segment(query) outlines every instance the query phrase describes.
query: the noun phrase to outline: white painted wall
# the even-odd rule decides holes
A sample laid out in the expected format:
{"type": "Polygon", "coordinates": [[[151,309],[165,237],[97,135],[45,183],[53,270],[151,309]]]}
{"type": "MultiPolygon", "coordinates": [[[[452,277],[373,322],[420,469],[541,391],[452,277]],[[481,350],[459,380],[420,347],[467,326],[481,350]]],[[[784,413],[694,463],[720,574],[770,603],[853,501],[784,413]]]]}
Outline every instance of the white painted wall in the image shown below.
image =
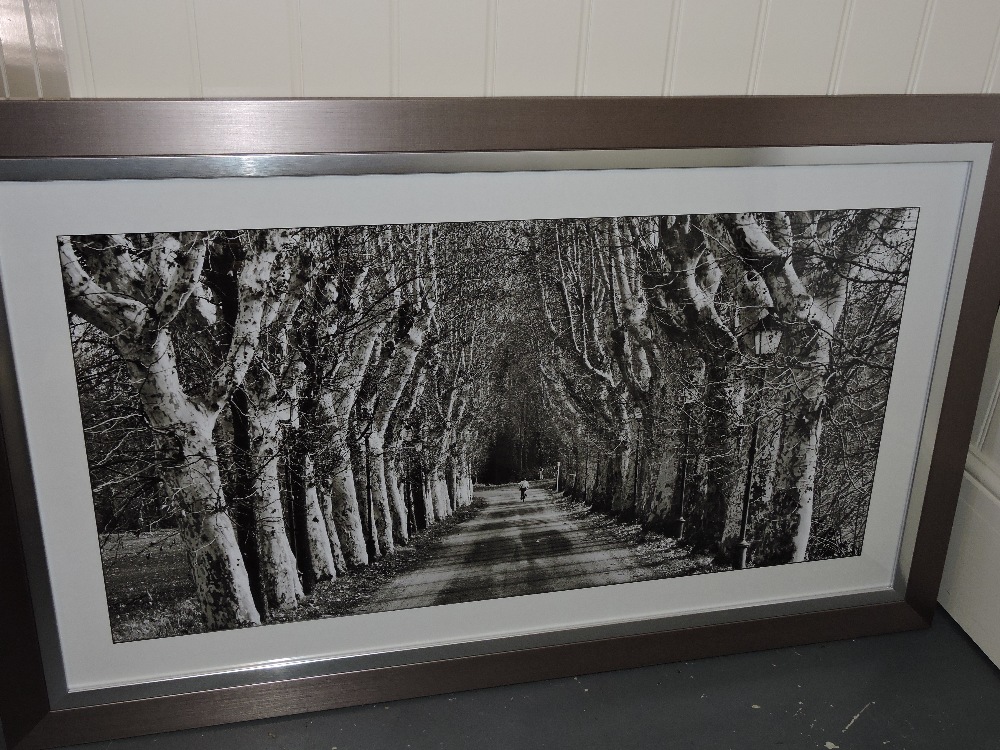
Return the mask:
{"type": "MultiPolygon", "coordinates": [[[[996,0],[366,0],[56,0],[73,97],[645,95],[918,93],[1000,92],[1000,3],[996,0]]],[[[941,595],[943,604],[996,662],[1000,663],[1000,418],[1000,328],[996,334],[941,595]]],[[[31,0],[30,7],[45,7],[44,0],[31,0]]],[[[12,93],[4,78],[4,96],[12,93]]]]}
{"type": "Polygon", "coordinates": [[[1000,62],[1000,3],[995,0],[365,0],[159,0],[155,3],[130,0],[58,0],[73,96],[168,97],[233,96],[410,96],[905,93],[997,91],[1000,62]]]}

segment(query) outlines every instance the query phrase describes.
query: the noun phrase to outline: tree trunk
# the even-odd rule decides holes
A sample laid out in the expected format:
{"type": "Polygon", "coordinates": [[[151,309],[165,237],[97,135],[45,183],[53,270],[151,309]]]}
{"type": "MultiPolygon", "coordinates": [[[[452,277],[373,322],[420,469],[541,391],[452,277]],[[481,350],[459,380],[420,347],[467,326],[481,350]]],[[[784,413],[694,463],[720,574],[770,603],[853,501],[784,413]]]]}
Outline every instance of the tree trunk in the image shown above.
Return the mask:
{"type": "Polygon", "coordinates": [[[780,416],[770,416],[761,421],[759,435],[756,466],[753,472],[753,481],[751,489],[751,504],[748,522],[749,559],[751,567],[759,567],[763,564],[773,539],[775,516],[774,490],[777,471],[777,464],[782,445],[782,432],[784,421],[780,416]]]}
{"type": "Polygon", "coordinates": [[[442,516],[438,514],[433,483],[433,471],[421,469],[422,488],[421,495],[427,527],[435,522],[442,520],[442,516]]]}
{"type": "Polygon", "coordinates": [[[591,507],[596,510],[601,511],[607,511],[610,507],[608,501],[607,479],[608,469],[610,462],[606,459],[602,460],[602,456],[598,455],[594,457],[594,473],[593,490],[591,494],[591,507]]]}
{"type": "Polygon", "coordinates": [[[278,460],[280,444],[277,414],[273,412],[254,412],[251,421],[252,431],[254,489],[253,500],[257,525],[257,542],[264,588],[269,605],[281,609],[293,608],[304,594],[296,569],[295,558],[288,541],[284,519],[281,495],[278,460]]]}
{"type": "Polygon", "coordinates": [[[239,550],[234,530],[229,518],[223,511],[202,513],[192,513],[182,516],[180,524],[181,537],[187,546],[198,601],[201,606],[209,630],[231,629],[260,624],[260,617],[254,606],[248,578],[239,550]]]}
{"type": "Polygon", "coordinates": [[[409,539],[409,514],[401,485],[396,459],[391,456],[384,459],[385,477],[386,485],[392,510],[394,533],[401,544],[406,544],[409,539]]]}
{"type": "Polygon", "coordinates": [[[328,481],[330,511],[335,527],[340,533],[340,539],[346,563],[350,566],[364,566],[369,562],[351,457],[345,432],[336,432],[331,441],[331,452],[333,456],[333,466],[328,481]]]}
{"type": "Polygon", "coordinates": [[[369,556],[364,534],[361,506],[366,503],[366,497],[358,494],[349,444],[349,421],[377,340],[386,324],[382,321],[359,331],[351,338],[341,370],[346,374],[331,384],[321,383],[318,403],[319,417],[330,431],[331,470],[328,482],[332,517],[338,530],[345,560],[349,566],[361,566],[369,564],[369,556]]]}
{"type": "MultiPolygon", "coordinates": [[[[317,432],[316,417],[318,406],[315,396],[315,384],[306,378],[301,393],[297,383],[290,391],[291,410],[289,424],[292,436],[288,446],[288,463],[296,557],[302,577],[302,585],[306,594],[310,594],[317,583],[335,578],[336,574],[330,543],[330,536],[320,504],[312,455],[313,441],[317,432]]],[[[315,352],[315,342],[307,339],[310,353],[315,352]]],[[[315,331],[307,331],[307,337],[311,337],[315,331]]]]}
{"type": "MultiPolygon", "coordinates": [[[[217,413],[207,413],[191,404],[180,390],[164,390],[161,378],[148,377],[140,389],[140,397],[150,421],[156,429],[158,447],[163,459],[163,481],[172,493],[171,500],[180,511],[180,528],[191,562],[196,594],[209,630],[222,630],[260,624],[260,615],[254,605],[249,579],[230,518],[227,514],[218,460],[212,435],[217,413]]],[[[160,332],[155,349],[163,354],[160,366],[173,370],[173,349],[165,332],[160,332]]]]}
{"type": "Polygon", "coordinates": [[[470,505],[473,498],[471,470],[463,450],[463,454],[456,468],[456,482],[459,506],[464,507],[470,505]]]}
{"type": "Polygon", "coordinates": [[[233,477],[229,491],[233,520],[236,527],[238,543],[247,571],[255,605],[263,619],[267,620],[269,605],[258,540],[258,530],[257,509],[254,497],[255,472],[253,468],[250,420],[250,408],[245,387],[241,386],[234,391],[230,400],[229,416],[232,427],[232,447],[233,477]]]}
{"type": "Polygon", "coordinates": [[[779,528],[784,527],[784,534],[776,535],[771,548],[766,551],[767,561],[772,563],[799,562],[806,560],[812,517],[816,474],[825,401],[821,379],[813,376],[812,381],[790,399],[782,439],[782,447],[778,462],[773,502],[779,521],[779,528]]]}
{"type": "Polygon", "coordinates": [[[634,448],[631,444],[631,435],[616,447],[611,458],[610,471],[608,475],[609,481],[609,490],[610,508],[613,513],[622,517],[627,516],[632,503],[633,496],[631,491],[634,474],[633,467],[634,448]]]}
{"type": "Polygon", "coordinates": [[[739,527],[742,507],[741,482],[745,467],[742,461],[741,440],[742,434],[740,422],[742,418],[745,395],[745,387],[742,379],[735,375],[727,362],[709,361],[706,371],[707,385],[705,396],[704,434],[702,444],[705,455],[705,493],[701,502],[694,502],[687,515],[689,520],[687,540],[697,548],[704,551],[717,553],[721,560],[732,562],[739,536],[739,527]]]}
{"type": "Polygon", "coordinates": [[[453,512],[458,506],[458,490],[457,468],[453,459],[449,463],[447,469],[444,474],[446,486],[449,498],[449,504],[453,512]]]}
{"type": "Polygon", "coordinates": [[[373,486],[378,530],[384,553],[391,554],[394,550],[394,536],[400,538],[404,544],[408,539],[408,524],[405,505],[400,496],[398,505],[389,490],[384,449],[391,420],[414,370],[418,353],[422,344],[428,316],[424,315],[415,321],[398,345],[390,363],[386,379],[381,385],[381,391],[368,442],[373,464],[373,486]]]}
{"type": "Polygon", "coordinates": [[[304,454],[302,461],[303,476],[302,481],[304,490],[306,530],[312,566],[317,581],[336,579],[336,574],[330,538],[332,532],[326,527],[325,517],[321,506],[312,458],[309,454],[304,454]]]}
{"type": "Polygon", "coordinates": [[[658,461],[656,482],[648,504],[643,510],[643,521],[646,529],[668,532],[673,532],[679,516],[680,500],[683,482],[683,471],[685,458],[683,442],[675,439],[668,443],[658,461]]]}
{"type": "Polygon", "coordinates": [[[127,246],[94,259],[90,269],[120,288],[112,291],[103,288],[84,270],[69,239],[60,238],[59,249],[68,308],[105,332],[127,364],[148,421],[155,432],[158,450],[164,460],[161,475],[179,519],[182,536],[187,544],[198,600],[210,630],[239,627],[261,623],[225,500],[212,431],[233,390],[242,384],[258,348],[268,283],[276,254],[291,242],[286,230],[274,230],[262,233],[241,232],[241,244],[246,256],[234,270],[238,293],[238,303],[227,351],[199,398],[189,398],[181,382],[170,328],[200,285],[209,241],[203,233],[158,234],[147,262],[144,290],[137,297],[128,280],[136,265],[127,246]]]}
{"type": "Polygon", "coordinates": [[[439,466],[434,469],[432,477],[433,484],[432,489],[435,505],[435,515],[440,521],[451,515],[450,498],[447,487],[447,482],[442,468],[439,466]]]}
{"type": "Polygon", "coordinates": [[[348,571],[347,565],[340,539],[340,533],[333,514],[331,497],[327,488],[320,482],[317,488],[319,496],[319,500],[329,537],[329,542],[334,564],[334,569],[337,576],[347,575],[348,571]]]}
{"type": "Polygon", "coordinates": [[[406,487],[413,510],[416,531],[427,529],[433,522],[433,508],[427,506],[424,490],[423,473],[417,461],[411,461],[406,468],[406,487]]]}
{"type": "Polygon", "coordinates": [[[463,507],[468,504],[467,491],[464,469],[464,465],[461,461],[456,461],[452,468],[452,483],[454,487],[455,503],[456,507],[463,507]]]}
{"type": "MultiPolygon", "coordinates": [[[[820,261],[823,251],[819,234],[819,215],[798,215],[804,242],[819,253],[811,262],[805,262],[801,278],[793,260],[793,221],[787,213],[776,213],[770,216],[771,232],[769,237],[753,214],[740,214],[728,220],[733,236],[739,239],[744,252],[757,259],[767,261],[762,267],[762,277],[778,309],[786,314],[785,345],[793,357],[789,372],[791,392],[786,404],[786,419],[774,498],[778,518],[776,526],[790,525],[785,539],[778,538],[764,553],[770,562],[801,561],[806,559],[813,509],[815,480],[826,395],[825,377],[831,365],[831,343],[846,302],[848,274],[829,259],[820,261]]],[[[887,212],[859,212],[849,233],[855,240],[849,243],[841,236],[840,244],[855,253],[890,218],[887,212]]]]}
{"type": "Polygon", "coordinates": [[[356,426],[350,431],[350,447],[353,481],[361,515],[369,560],[380,559],[383,554],[376,522],[375,492],[372,486],[374,479],[373,467],[367,442],[357,433],[356,426]]]}
{"type": "Polygon", "coordinates": [[[383,554],[393,554],[395,550],[394,537],[400,522],[399,518],[394,518],[394,509],[390,501],[386,475],[386,464],[381,435],[373,432],[368,438],[369,459],[371,463],[371,473],[369,490],[372,494],[375,513],[375,520],[378,542],[383,554]]]}

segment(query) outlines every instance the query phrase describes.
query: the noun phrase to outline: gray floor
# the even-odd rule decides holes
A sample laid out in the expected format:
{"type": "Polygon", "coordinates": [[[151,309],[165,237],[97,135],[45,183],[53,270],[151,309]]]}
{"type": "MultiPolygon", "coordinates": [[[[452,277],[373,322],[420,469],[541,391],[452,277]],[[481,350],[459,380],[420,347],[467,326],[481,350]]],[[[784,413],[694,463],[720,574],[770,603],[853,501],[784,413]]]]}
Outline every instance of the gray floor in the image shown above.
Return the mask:
{"type": "Polygon", "coordinates": [[[946,614],[940,611],[933,627],[927,631],[729,657],[334,711],[305,716],[90,745],[111,750],[249,750],[258,748],[339,750],[459,748],[553,748],[747,750],[758,748],[797,748],[889,750],[1000,748],[1000,673],[946,614]]]}

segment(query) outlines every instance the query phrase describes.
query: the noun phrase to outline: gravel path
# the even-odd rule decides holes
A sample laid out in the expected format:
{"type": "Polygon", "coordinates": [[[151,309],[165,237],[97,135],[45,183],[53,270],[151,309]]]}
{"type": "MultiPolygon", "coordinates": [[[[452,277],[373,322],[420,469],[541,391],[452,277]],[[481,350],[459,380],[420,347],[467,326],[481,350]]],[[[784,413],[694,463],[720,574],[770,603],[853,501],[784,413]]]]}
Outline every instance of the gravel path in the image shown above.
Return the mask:
{"type": "Polygon", "coordinates": [[[564,503],[555,501],[546,490],[531,489],[522,503],[516,487],[500,487],[476,491],[488,504],[476,517],[464,523],[451,535],[442,540],[440,548],[426,564],[390,582],[358,612],[375,612],[497,598],[636,581],[664,577],[663,567],[650,565],[648,556],[641,555],[636,547],[624,544],[620,536],[574,515],[564,503]]]}

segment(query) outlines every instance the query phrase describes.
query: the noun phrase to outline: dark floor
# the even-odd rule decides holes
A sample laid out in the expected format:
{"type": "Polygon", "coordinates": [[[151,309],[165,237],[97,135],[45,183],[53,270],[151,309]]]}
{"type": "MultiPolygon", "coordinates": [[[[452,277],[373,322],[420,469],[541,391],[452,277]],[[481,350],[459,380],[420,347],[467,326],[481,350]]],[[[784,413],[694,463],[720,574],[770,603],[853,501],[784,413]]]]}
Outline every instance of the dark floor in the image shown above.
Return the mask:
{"type": "Polygon", "coordinates": [[[255,748],[341,750],[455,748],[553,748],[747,750],[758,748],[797,748],[888,750],[1000,748],[1000,673],[946,614],[940,611],[931,630],[759,653],[347,709],[304,716],[90,745],[111,750],[251,750],[255,748]]]}

